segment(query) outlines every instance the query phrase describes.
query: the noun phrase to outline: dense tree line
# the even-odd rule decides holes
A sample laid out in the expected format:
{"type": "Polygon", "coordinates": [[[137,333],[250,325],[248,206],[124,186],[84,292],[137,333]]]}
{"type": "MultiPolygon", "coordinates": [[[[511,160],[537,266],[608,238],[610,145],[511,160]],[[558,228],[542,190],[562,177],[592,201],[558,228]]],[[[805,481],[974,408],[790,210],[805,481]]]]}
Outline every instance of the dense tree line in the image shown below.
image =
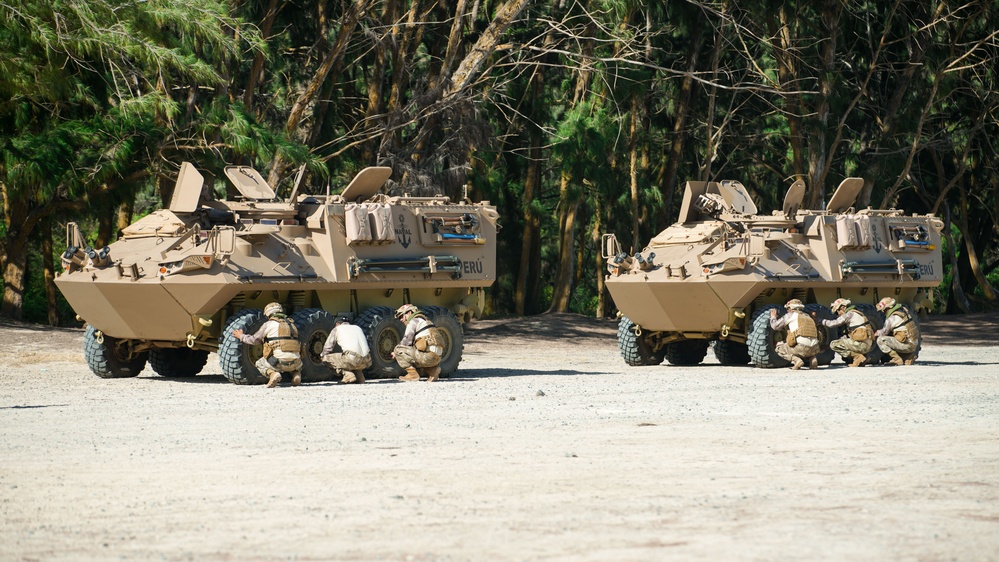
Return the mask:
{"type": "Polygon", "coordinates": [[[867,180],[858,206],[895,207],[944,217],[949,275],[941,287],[939,309],[954,313],[991,307],[999,262],[997,146],[999,9],[993,0],[956,2],[822,0],[818,2],[569,0],[0,0],[0,184],[4,216],[0,240],[4,316],[57,323],[68,313],[52,286],[67,220],[82,221],[93,245],[104,245],[135,217],[167,200],[180,162],[187,159],[217,178],[226,164],[252,164],[280,186],[304,163],[314,192],[343,185],[361,168],[375,164],[393,166],[394,192],[437,193],[491,200],[501,210],[500,277],[490,294],[492,312],[528,314],[550,310],[609,315],[597,242],[602,232],[613,232],[633,250],[675,219],[685,179],[738,179],[750,189],[762,210],[774,209],[791,181],[805,180],[807,206],[820,209],[842,177],[859,175],[867,180]]]}

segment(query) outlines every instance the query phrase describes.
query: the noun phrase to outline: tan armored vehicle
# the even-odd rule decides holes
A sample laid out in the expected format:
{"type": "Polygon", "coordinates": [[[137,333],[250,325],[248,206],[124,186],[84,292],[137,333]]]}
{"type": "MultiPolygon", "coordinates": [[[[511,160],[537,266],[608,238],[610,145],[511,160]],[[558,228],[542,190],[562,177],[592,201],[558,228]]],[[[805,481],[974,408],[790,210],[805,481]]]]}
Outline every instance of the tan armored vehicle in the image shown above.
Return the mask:
{"type": "MultiPolygon", "coordinates": [[[[673,365],[693,365],[702,362],[712,341],[717,359],[726,366],[751,363],[763,368],[789,365],[773,351],[775,344],[787,335],[770,329],[768,312],[776,307],[782,315],[784,302],[798,297],[819,318],[834,318],[827,305],[837,298],[850,298],[879,330],[885,318],[873,305],[888,295],[917,313],[931,307],[932,291],[942,281],[943,269],[940,246],[941,220],[929,215],[906,216],[901,210],[853,209],[855,201],[865,181],[848,177],[836,190],[825,210],[803,210],[804,182],[796,182],[788,189],[782,210],[760,216],[745,187],[736,181],[687,182],[678,221],[658,234],[642,251],[632,255],[622,252],[614,234],[603,235],[603,254],[609,264],[606,285],[622,315],[617,333],[622,357],[631,365],[654,365],[666,360],[673,365]]],[[[819,329],[823,347],[819,363],[828,364],[834,357],[827,344],[838,336],[835,329],[819,329]]],[[[875,345],[867,362],[881,360],[880,350],[875,345]]]]}
{"type": "Polygon", "coordinates": [[[371,377],[385,377],[402,373],[390,355],[405,331],[392,312],[406,302],[420,306],[439,328],[446,343],[441,368],[443,375],[454,372],[462,358],[462,324],[481,312],[484,289],[495,280],[496,209],[487,203],[452,202],[446,197],[392,197],[379,193],[392,171],[386,167],[364,168],[339,195],[297,196],[298,183],[287,201],[277,200],[273,189],[252,167],[230,166],[224,172],[240,196],[224,201],[206,201],[203,176],[188,162],[181,167],[169,208],[158,210],[124,229],[119,240],[102,249],[84,249],[79,227],[69,223],[69,243],[56,284],[87,325],[84,339],[85,357],[94,373],[105,378],[136,376],[148,362],[160,376],[189,377],[203,370],[210,352],[217,351],[223,375],[236,384],[266,383],[254,365],[263,350],[240,343],[230,335],[236,328],[253,334],[265,320],[262,310],[268,302],[279,301],[297,325],[304,346],[303,381],[327,380],[332,374],[319,355],[337,316],[346,317],[366,331],[372,351],[371,377]]]}

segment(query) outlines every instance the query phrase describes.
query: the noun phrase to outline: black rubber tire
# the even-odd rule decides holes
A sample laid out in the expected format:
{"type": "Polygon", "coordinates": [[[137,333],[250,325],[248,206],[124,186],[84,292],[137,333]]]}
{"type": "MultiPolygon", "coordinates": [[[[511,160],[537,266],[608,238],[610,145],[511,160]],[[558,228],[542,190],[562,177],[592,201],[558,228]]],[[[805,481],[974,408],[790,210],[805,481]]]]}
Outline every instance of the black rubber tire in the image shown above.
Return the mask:
{"type": "Polygon", "coordinates": [[[709,340],[695,339],[689,340],[681,340],[670,343],[665,346],[666,353],[665,357],[669,364],[676,366],[690,366],[699,364],[705,359],[710,342],[709,340]]]}
{"type": "Polygon", "coordinates": [[[303,343],[302,365],[301,372],[303,382],[320,382],[334,379],[334,371],[322,361],[321,352],[329,335],[335,324],[335,317],[325,310],[318,308],[307,308],[295,313],[291,318],[299,331],[299,340],[303,343]]]}
{"type": "Polygon", "coordinates": [[[823,305],[815,303],[805,305],[805,312],[811,316],[814,311],[815,315],[812,317],[815,322],[820,343],[820,352],[816,357],[820,365],[829,365],[836,358],[836,353],[829,348],[829,343],[838,337],[838,328],[827,328],[822,325],[822,320],[832,320],[837,317],[829,308],[823,305]]]}
{"type": "Polygon", "coordinates": [[[749,354],[748,347],[745,343],[728,340],[718,340],[714,342],[714,354],[721,365],[732,366],[749,364],[751,360],[749,354]]]}
{"type": "Polygon", "coordinates": [[[402,339],[405,332],[405,325],[399,320],[395,318],[393,309],[385,306],[368,308],[357,318],[357,325],[361,327],[367,337],[373,365],[364,372],[368,378],[387,378],[396,377],[402,374],[404,370],[391,355],[394,349],[402,339]]]}
{"type": "Polygon", "coordinates": [[[421,309],[429,320],[434,323],[444,341],[444,352],[439,366],[441,370],[441,376],[448,376],[457,371],[459,363],[462,359],[463,347],[463,333],[461,325],[455,315],[448,308],[437,306],[428,306],[421,309]]]}
{"type": "MultiPolygon", "coordinates": [[[[870,321],[872,329],[875,333],[883,327],[885,318],[883,312],[878,311],[874,305],[864,303],[855,305],[855,308],[863,314],[870,321]]],[[[867,360],[866,364],[871,365],[877,365],[888,359],[879,348],[876,341],[878,336],[875,336],[870,351],[866,354],[867,360]]]]}
{"type": "Polygon", "coordinates": [[[644,339],[635,335],[634,329],[635,323],[623,315],[619,322],[617,337],[620,352],[626,363],[631,366],[637,366],[658,365],[662,363],[666,355],[665,348],[655,353],[644,339]]]}
{"type": "Polygon", "coordinates": [[[179,378],[193,377],[200,373],[207,363],[209,352],[205,350],[198,350],[185,347],[181,348],[161,348],[149,350],[149,364],[157,374],[164,377],[179,378]]]}
{"type": "Polygon", "coordinates": [[[751,324],[751,330],[747,340],[747,344],[751,361],[756,367],[765,368],[776,368],[789,366],[790,362],[780,357],[775,350],[775,344],[786,336],[786,331],[774,331],[770,326],[770,310],[776,309],[779,315],[785,314],[784,307],[776,305],[766,305],[755,311],[751,324]]]}
{"type": "Polygon", "coordinates": [[[131,358],[127,357],[124,341],[104,335],[102,344],[97,341],[96,328],[91,325],[87,325],[84,336],[84,350],[86,362],[90,368],[98,377],[107,379],[116,378],[128,378],[137,376],[145,367],[148,353],[144,352],[135,355],[131,358]]]}
{"type": "Polygon", "coordinates": [[[226,379],[235,384],[264,384],[269,380],[256,368],[255,363],[262,355],[262,345],[247,346],[232,336],[234,330],[239,329],[248,334],[254,334],[266,320],[261,309],[242,309],[229,318],[222,332],[219,344],[218,354],[221,370],[226,379]]]}

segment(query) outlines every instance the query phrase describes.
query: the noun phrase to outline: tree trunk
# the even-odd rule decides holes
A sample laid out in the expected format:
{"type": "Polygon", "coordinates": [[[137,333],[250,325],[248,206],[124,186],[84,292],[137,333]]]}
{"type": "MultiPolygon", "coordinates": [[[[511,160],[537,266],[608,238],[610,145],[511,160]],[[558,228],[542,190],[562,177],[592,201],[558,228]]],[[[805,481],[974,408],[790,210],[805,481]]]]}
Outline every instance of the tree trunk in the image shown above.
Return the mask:
{"type": "MultiPolygon", "coordinates": [[[[790,86],[790,89],[797,90],[798,79],[796,61],[790,34],[790,25],[788,19],[787,7],[782,5],[778,12],[779,24],[773,20],[772,11],[767,11],[772,15],[769,19],[771,37],[779,37],[780,43],[778,48],[774,49],[774,54],[778,69],[778,77],[780,89],[790,86]]],[[[791,94],[784,97],[787,104],[786,118],[788,123],[792,156],[792,166],[795,179],[804,179],[805,172],[804,159],[805,150],[803,140],[801,120],[801,103],[800,94],[791,94]]],[[[720,37],[716,47],[722,44],[720,37]]]]}
{"type": "Polygon", "coordinates": [[[132,223],[135,200],[135,193],[132,191],[118,207],[117,214],[117,231],[119,234],[132,223]]]}
{"type": "Polygon", "coordinates": [[[531,146],[524,187],[524,194],[522,204],[524,221],[522,236],[520,260],[514,298],[516,315],[523,316],[528,309],[529,286],[536,286],[538,265],[533,259],[532,249],[540,232],[540,218],[533,209],[534,201],[540,189],[542,149],[540,145],[542,141],[539,133],[532,133],[531,138],[531,146]]]}
{"type": "MultiPolygon", "coordinates": [[[[265,53],[256,51],[247,82],[243,98],[243,103],[248,112],[252,112],[253,101],[258,80],[261,78],[265,59],[265,53]]],[[[277,0],[269,0],[261,26],[261,39],[266,42],[270,36],[273,22],[277,13],[277,0]]]]}
{"type": "Polygon", "coordinates": [[[638,125],[638,94],[634,91],[631,96],[631,103],[629,137],[629,177],[632,223],[632,249],[639,249],[640,237],[639,227],[640,225],[638,171],[637,139],[638,125]]]}
{"type": "Polygon", "coordinates": [[[594,197],[594,216],[593,227],[591,235],[591,245],[596,249],[594,259],[596,281],[597,303],[595,313],[595,318],[603,318],[606,314],[606,296],[605,281],[606,269],[602,254],[601,242],[603,219],[603,206],[599,197],[594,197]]]}
{"type": "Polygon", "coordinates": [[[809,128],[809,166],[810,194],[808,208],[819,209],[823,207],[826,198],[824,182],[833,154],[827,154],[827,142],[828,122],[831,110],[830,103],[837,83],[836,60],[836,49],[840,32],[840,17],[843,9],[838,0],[824,0],[821,16],[822,26],[827,32],[827,36],[822,39],[823,43],[821,62],[818,72],[819,90],[816,106],[813,111],[815,115],[809,128]]]}
{"type": "Polygon", "coordinates": [[[40,221],[39,225],[40,229],[44,288],[47,305],[47,318],[49,325],[54,326],[60,325],[60,321],[58,308],[56,287],[54,283],[55,271],[53,252],[52,227],[52,221],[47,217],[40,221]]]}
{"type": "Polygon", "coordinates": [[[572,178],[568,172],[563,172],[561,180],[559,239],[559,259],[554,280],[552,302],[547,312],[568,312],[573,287],[575,256],[574,250],[576,217],[579,206],[579,199],[571,194],[571,186],[572,178]]]}
{"type": "MultiPolygon", "coordinates": [[[[285,133],[291,137],[295,134],[307,108],[311,105],[322,85],[335,67],[339,68],[341,64],[352,34],[358,23],[369,7],[371,0],[355,0],[344,16],[336,41],[310,82],[294,104],[285,125],[285,133]]],[[[280,153],[276,153],[272,162],[268,183],[276,190],[285,168],[285,164],[280,153]]],[[[339,73],[333,72],[334,76],[339,73]]]]}
{"type": "Polygon", "coordinates": [[[672,142],[666,165],[660,177],[659,188],[662,194],[664,203],[664,213],[667,218],[667,224],[672,222],[671,216],[672,212],[671,205],[676,182],[679,165],[682,158],[686,134],[685,130],[688,111],[690,107],[694,84],[693,75],[696,69],[703,36],[704,20],[703,12],[699,12],[694,34],[691,40],[688,55],[687,75],[682,80],[680,92],[676,101],[676,114],[672,134],[672,142]]]}

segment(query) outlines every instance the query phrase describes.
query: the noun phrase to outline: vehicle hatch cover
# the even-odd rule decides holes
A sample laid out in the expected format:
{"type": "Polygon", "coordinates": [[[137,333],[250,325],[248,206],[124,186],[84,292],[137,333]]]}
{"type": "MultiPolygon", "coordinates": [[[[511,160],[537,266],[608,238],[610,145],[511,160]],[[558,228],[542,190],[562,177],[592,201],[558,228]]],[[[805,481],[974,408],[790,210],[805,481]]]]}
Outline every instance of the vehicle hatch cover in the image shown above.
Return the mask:
{"type": "Polygon", "coordinates": [[[376,194],[391,175],[393,169],[389,167],[368,167],[361,170],[341,193],[342,197],[348,201],[354,201],[360,199],[366,199],[376,194]]]}
{"type": "Polygon", "coordinates": [[[757,212],[757,208],[753,202],[747,190],[740,182],[731,180],[726,180],[719,182],[718,187],[719,192],[722,197],[729,205],[733,212],[745,215],[755,215],[757,212]]]}
{"type": "Polygon", "coordinates": [[[791,219],[796,215],[801,206],[803,200],[805,189],[805,183],[801,180],[797,180],[789,187],[784,198],[783,209],[783,213],[785,217],[791,219]]]}
{"type": "Polygon", "coordinates": [[[845,211],[855,204],[856,199],[864,185],[864,179],[860,178],[850,177],[843,180],[833,195],[828,204],[826,210],[832,213],[840,213],[845,211]]]}
{"type": "Polygon", "coordinates": [[[271,200],[276,196],[274,191],[257,171],[251,167],[247,166],[226,166],[225,173],[243,197],[254,200],[271,200]]]}
{"type": "Polygon", "coordinates": [[[181,165],[169,205],[169,209],[175,212],[186,213],[191,213],[198,209],[202,190],[204,183],[204,178],[191,163],[185,161],[181,165]]]}

